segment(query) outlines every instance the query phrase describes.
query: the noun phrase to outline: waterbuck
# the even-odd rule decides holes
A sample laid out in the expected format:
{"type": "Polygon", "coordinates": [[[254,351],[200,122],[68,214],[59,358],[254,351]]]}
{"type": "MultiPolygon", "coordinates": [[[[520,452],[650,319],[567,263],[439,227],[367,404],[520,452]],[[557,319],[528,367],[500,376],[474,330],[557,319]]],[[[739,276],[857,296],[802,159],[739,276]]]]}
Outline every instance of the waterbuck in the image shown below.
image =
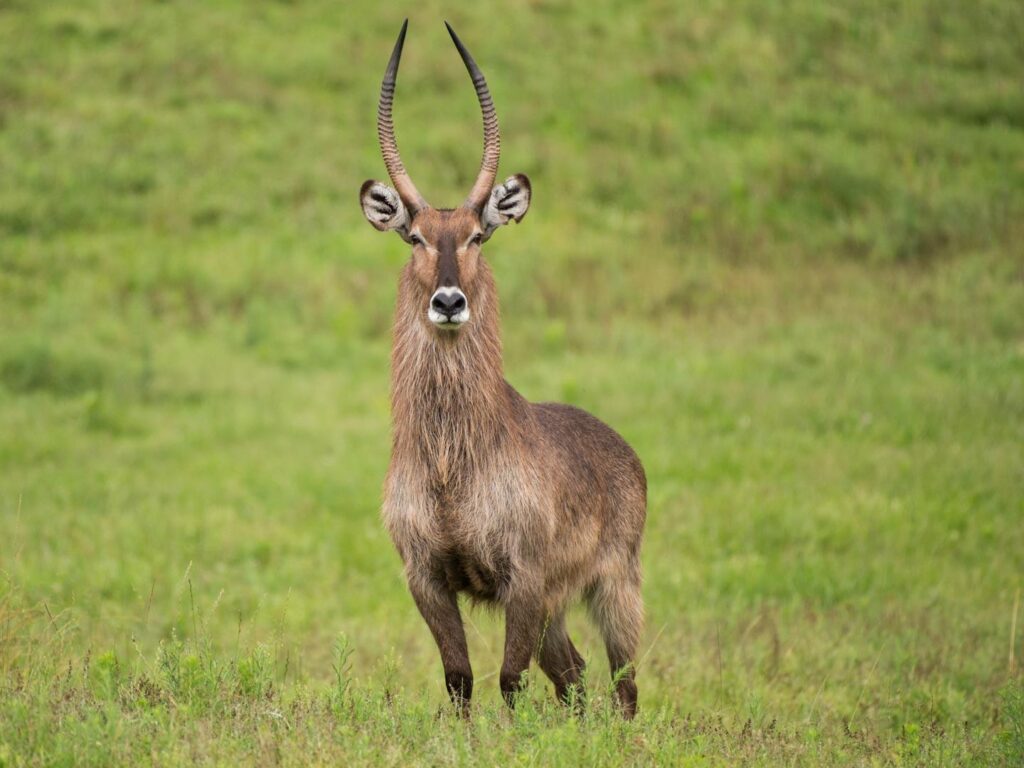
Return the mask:
{"type": "Polygon", "coordinates": [[[391,381],[393,446],[384,492],[383,519],[404,564],[410,591],[439,648],[447,689],[459,712],[468,713],[473,678],[457,595],[504,608],[506,630],[500,689],[511,707],[533,655],[563,701],[572,701],[585,663],[566,632],[565,613],[570,602],[582,595],[602,633],[615,682],[615,698],[625,717],[635,716],[637,700],[634,661],[642,626],[640,545],[646,516],[646,477],[637,455],[615,431],[581,409],[554,403],[529,403],[504,379],[496,286],[480,249],[498,227],[526,216],[532,190],[526,175],[514,175],[495,187],[499,157],[499,127],[485,78],[451,27],[445,24],[472,78],[483,116],[484,142],[481,170],[464,204],[454,209],[435,209],[421,196],[402,163],[393,130],[392,99],[408,22],[404,23],[385,71],[378,109],[378,138],[393,188],[370,179],[360,191],[362,210],[375,229],[396,231],[411,247],[411,258],[401,273],[394,324],[391,381]]]}

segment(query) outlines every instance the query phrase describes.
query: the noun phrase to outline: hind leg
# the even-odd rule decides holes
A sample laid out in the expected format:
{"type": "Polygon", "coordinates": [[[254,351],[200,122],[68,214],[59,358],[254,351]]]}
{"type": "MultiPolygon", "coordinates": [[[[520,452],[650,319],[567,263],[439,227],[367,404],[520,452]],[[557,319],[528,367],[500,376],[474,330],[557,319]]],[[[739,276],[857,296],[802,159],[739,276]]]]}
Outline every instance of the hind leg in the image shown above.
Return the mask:
{"type": "Polygon", "coordinates": [[[538,664],[555,686],[555,692],[559,699],[567,704],[571,704],[574,685],[576,688],[576,702],[578,707],[582,709],[583,692],[580,686],[580,678],[584,668],[584,661],[572,643],[566,631],[564,615],[559,615],[550,620],[545,630],[537,655],[538,664]]]}
{"type": "Polygon", "coordinates": [[[616,701],[625,719],[631,719],[636,715],[637,701],[637,687],[635,681],[635,659],[643,625],[643,606],[640,591],[639,569],[634,566],[627,566],[602,577],[590,595],[590,610],[604,638],[614,684],[616,701]]]}

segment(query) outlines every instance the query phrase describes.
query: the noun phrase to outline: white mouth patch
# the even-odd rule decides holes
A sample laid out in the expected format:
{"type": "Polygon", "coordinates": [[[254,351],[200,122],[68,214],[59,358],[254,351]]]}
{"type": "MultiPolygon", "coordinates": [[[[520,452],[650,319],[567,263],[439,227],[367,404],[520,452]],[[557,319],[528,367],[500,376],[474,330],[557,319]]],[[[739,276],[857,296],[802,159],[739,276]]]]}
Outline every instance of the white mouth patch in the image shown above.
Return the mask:
{"type": "Polygon", "coordinates": [[[434,324],[439,327],[445,328],[445,327],[453,329],[457,328],[469,320],[470,314],[468,309],[464,310],[450,318],[429,308],[428,313],[428,319],[434,324]]]}
{"type": "Polygon", "coordinates": [[[432,309],[428,309],[428,319],[437,326],[444,327],[457,327],[469,320],[470,316],[469,310],[465,309],[450,318],[432,309]]]}

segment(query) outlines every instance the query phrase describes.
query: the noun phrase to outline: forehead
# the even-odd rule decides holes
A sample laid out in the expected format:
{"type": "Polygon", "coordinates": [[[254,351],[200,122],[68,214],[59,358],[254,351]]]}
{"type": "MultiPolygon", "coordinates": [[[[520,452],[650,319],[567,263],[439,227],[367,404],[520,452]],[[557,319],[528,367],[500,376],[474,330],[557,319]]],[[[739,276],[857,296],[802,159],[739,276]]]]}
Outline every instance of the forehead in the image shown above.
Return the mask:
{"type": "Polygon", "coordinates": [[[472,211],[466,208],[446,209],[439,209],[427,208],[417,213],[413,221],[413,226],[418,227],[423,237],[429,240],[435,240],[445,234],[454,236],[458,239],[470,237],[479,224],[477,215],[472,211]]]}

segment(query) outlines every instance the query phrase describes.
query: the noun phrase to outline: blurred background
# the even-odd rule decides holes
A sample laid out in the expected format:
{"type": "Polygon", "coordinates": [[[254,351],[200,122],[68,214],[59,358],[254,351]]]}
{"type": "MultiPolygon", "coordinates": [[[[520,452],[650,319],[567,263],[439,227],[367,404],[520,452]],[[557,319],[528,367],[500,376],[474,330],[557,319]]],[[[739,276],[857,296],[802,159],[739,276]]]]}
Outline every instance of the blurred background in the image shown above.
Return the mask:
{"type": "MultiPolygon", "coordinates": [[[[386,658],[398,683],[438,704],[445,698],[435,647],[412,602],[378,513],[389,448],[388,360],[395,287],[408,247],[365,223],[356,196],[365,178],[387,179],[374,132],[380,78],[405,13],[411,20],[394,106],[402,157],[420,189],[435,206],[458,204],[478,172],[482,129],[472,86],[441,22],[449,19],[486,73],[502,125],[501,177],[524,171],[534,183],[533,207],[521,225],[500,231],[485,248],[501,293],[507,378],[530,400],[565,400],[594,412],[630,440],[647,467],[651,500],[644,557],[649,621],[639,679],[643,705],[839,734],[842,723],[886,737],[913,727],[991,726],[1001,718],[999,691],[1020,675],[1021,631],[1014,629],[1024,564],[1024,8],[1014,1],[694,2],[527,2],[496,15],[481,3],[454,8],[428,0],[406,10],[369,2],[0,2],[0,669],[26,675],[104,652],[124,665],[148,664],[168,642],[202,640],[215,659],[261,646],[279,687],[329,680],[336,637],[346,633],[359,679],[372,687],[386,658]]],[[[496,702],[503,625],[488,613],[470,613],[470,642],[482,700],[496,702]]],[[[570,620],[597,675],[608,674],[596,636],[581,614],[570,620]]]]}

